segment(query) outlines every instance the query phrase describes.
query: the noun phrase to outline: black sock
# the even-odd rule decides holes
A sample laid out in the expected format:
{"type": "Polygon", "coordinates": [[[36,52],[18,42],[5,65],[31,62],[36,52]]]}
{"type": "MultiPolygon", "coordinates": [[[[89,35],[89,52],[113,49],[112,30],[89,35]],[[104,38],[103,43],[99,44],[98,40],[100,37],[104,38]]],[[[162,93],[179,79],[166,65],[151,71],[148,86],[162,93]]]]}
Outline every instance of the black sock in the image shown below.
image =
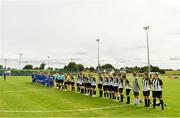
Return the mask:
{"type": "Polygon", "coordinates": [[[127,99],[127,104],[131,103],[130,102],[130,96],[128,96],[127,99]]]}
{"type": "Polygon", "coordinates": [[[148,102],[146,98],[145,100],[145,107],[147,107],[147,102],[148,102]]]}
{"type": "Polygon", "coordinates": [[[164,105],[163,100],[160,100],[161,105],[162,109],[163,111],[164,109],[164,105]]]}
{"type": "Polygon", "coordinates": [[[111,98],[111,93],[109,93],[110,95],[110,100],[111,98]]]}
{"type": "Polygon", "coordinates": [[[125,96],[121,95],[121,102],[123,102],[124,97],[125,96]]]}
{"type": "Polygon", "coordinates": [[[148,107],[150,107],[150,99],[148,99],[148,107]]]}
{"type": "Polygon", "coordinates": [[[118,95],[117,100],[119,100],[119,96],[118,95]]]}
{"type": "Polygon", "coordinates": [[[90,94],[91,96],[93,91],[91,90],[90,90],[90,94]]]}
{"type": "Polygon", "coordinates": [[[106,93],[104,91],[104,97],[106,97],[106,93]]]}
{"type": "Polygon", "coordinates": [[[86,89],[85,87],[84,93],[86,93],[86,89]]]}
{"type": "Polygon", "coordinates": [[[155,108],[156,104],[156,99],[153,99],[153,108],[155,108]]]}
{"type": "Polygon", "coordinates": [[[94,89],[94,95],[96,95],[96,91],[94,89]]]}
{"type": "Polygon", "coordinates": [[[108,91],[106,94],[107,99],[109,96],[108,91]]]}

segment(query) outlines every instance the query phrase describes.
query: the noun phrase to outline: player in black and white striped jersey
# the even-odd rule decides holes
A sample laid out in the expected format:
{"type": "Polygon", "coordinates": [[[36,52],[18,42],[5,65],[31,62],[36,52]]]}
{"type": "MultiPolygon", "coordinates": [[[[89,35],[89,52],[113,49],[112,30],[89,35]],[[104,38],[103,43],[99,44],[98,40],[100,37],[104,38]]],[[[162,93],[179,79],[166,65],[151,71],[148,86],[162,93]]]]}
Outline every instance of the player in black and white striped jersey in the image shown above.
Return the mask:
{"type": "Polygon", "coordinates": [[[126,94],[127,98],[127,102],[125,103],[130,104],[130,93],[132,86],[131,88],[130,81],[126,78],[126,74],[123,74],[123,79],[125,80],[126,94]]]}
{"type": "Polygon", "coordinates": [[[124,97],[123,92],[124,84],[123,86],[123,81],[122,74],[118,74],[118,95],[119,93],[118,97],[118,101],[120,96],[120,101],[122,104],[124,97]]]}
{"type": "Polygon", "coordinates": [[[96,94],[96,79],[92,76],[94,75],[90,75],[91,77],[91,84],[92,94],[95,98],[96,94]]]}
{"type": "Polygon", "coordinates": [[[100,73],[99,72],[98,79],[98,85],[99,93],[99,97],[102,97],[103,95],[102,85],[103,83],[103,79],[100,73]]]}
{"type": "Polygon", "coordinates": [[[118,84],[118,78],[115,73],[114,75],[113,73],[113,94],[112,92],[113,96],[112,94],[114,100],[115,99],[117,98],[118,84]]]}
{"type": "Polygon", "coordinates": [[[152,84],[152,89],[153,103],[153,108],[155,108],[157,106],[161,105],[162,111],[163,113],[164,109],[164,103],[162,99],[162,92],[163,84],[162,80],[158,77],[160,75],[158,73],[154,73],[153,75],[152,84]],[[157,97],[160,101],[160,103],[156,104],[156,99],[157,97]]]}
{"type": "Polygon", "coordinates": [[[107,86],[108,88],[108,76],[107,78],[105,74],[104,73],[103,80],[103,86],[104,96],[105,98],[108,97],[107,86]]]}
{"type": "Polygon", "coordinates": [[[113,93],[113,76],[111,75],[109,75],[108,80],[108,88],[109,98],[112,99],[113,93]]]}
{"type": "Polygon", "coordinates": [[[150,85],[151,83],[149,78],[148,77],[148,73],[144,73],[142,83],[142,87],[144,99],[145,103],[144,101],[145,105],[145,107],[150,107],[150,97],[149,99],[150,93],[150,85]]]}

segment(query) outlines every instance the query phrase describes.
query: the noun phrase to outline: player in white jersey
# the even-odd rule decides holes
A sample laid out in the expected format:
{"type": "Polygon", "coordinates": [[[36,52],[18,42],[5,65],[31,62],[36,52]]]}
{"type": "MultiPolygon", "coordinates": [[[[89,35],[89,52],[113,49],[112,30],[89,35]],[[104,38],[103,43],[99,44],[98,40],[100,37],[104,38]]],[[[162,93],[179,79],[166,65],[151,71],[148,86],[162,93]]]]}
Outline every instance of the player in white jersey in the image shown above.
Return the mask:
{"type": "Polygon", "coordinates": [[[139,88],[138,78],[136,73],[133,73],[134,80],[133,81],[133,86],[134,96],[135,102],[134,103],[135,105],[139,105],[140,103],[139,94],[140,86],[139,88]]]}
{"type": "Polygon", "coordinates": [[[131,88],[130,82],[126,77],[125,73],[123,76],[124,81],[125,80],[126,94],[127,100],[126,104],[130,104],[130,93],[132,86],[131,88]]]}
{"type": "Polygon", "coordinates": [[[108,90],[107,92],[108,84],[108,76],[107,78],[105,74],[104,73],[103,82],[103,86],[104,96],[105,98],[108,97],[108,90]]]}
{"type": "Polygon", "coordinates": [[[81,93],[84,93],[84,75],[85,77],[84,73],[83,76],[81,73],[80,78],[80,89],[81,93]]]}
{"type": "Polygon", "coordinates": [[[162,91],[163,83],[161,79],[160,80],[158,76],[160,75],[158,73],[154,73],[153,75],[152,84],[152,89],[153,103],[153,107],[154,109],[156,105],[157,106],[161,105],[162,111],[163,113],[164,109],[164,103],[162,99],[162,91]],[[160,103],[158,104],[156,104],[156,99],[157,97],[160,101],[160,103]]]}
{"type": "Polygon", "coordinates": [[[142,86],[144,99],[145,103],[144,101],[145,105],[145,107],[150,107],[150,97],[149,99],[150,93],[150,85],[151,83],[149,78],[148,77],[148,73],[144,73],[142,82],[142,86]]]}
{"type": "Polygon", "coordinates": [[[93,76],[92,74],[91,76],[91,84],[92,94],[95,98],[96,94],[96,80],[93,76]]]}
{"type": "Polygon", "coordinates": [[[124,86],[123,85],[123,81],[122,74],[118,74],[118,95],[119,93],[118,97],[119,95],[118,99],[119,101],[119,96],[121,100],[120,101],[122,104],[124,96],[123,94],[123,90],[124,86]]]}
{"type": "Polygon", "coordinates": [[[112,98],[113,90],[113,76],[111,74],[108,79],[108,88],[109,98],[111,99],[112,98]]]}
{"type": "Polygon", "coordinates": [[[103,79],[100,73],[99,72],[98,79],[98,85],[99,93],[99,97],[102,97],[103,95],[102,85],[103,83],[103,79]]]}
{"type": "Polygon", "coordinates": [[[77,92],[80,93],[80,82],[82,86],[82,84],[80,74],[80,72],[77,76],[77,81],[76,82],[77,88],[77,92]]]}
{"type": "Polygon", "coordinates": [[[92,94],[90,92],[92,87],[91,86],[92,76],[89,74],[87,78],[87,94],[92,94]]]}
{"type": "Polygon", "coordinates": [[[112,92],[113,96],[112,94],[114,100],[115,98],[116,100],[117,95],[118,85],[118,78],[115,73],[114,75],[113,73],[113,94],[112,92]]]}

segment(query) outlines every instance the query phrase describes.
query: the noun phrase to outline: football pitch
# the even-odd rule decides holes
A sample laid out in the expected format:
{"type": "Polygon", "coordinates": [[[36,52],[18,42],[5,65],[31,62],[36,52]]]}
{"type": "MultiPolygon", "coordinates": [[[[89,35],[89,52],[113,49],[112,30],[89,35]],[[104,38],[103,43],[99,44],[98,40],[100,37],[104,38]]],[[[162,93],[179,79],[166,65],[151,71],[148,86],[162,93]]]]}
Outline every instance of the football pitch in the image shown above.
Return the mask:
{"type": "MultiPolygon", "coordinates": [[[[158,107],[156,109],[148,108],[144,108],[143,102],[138,108],[133,104],[134,100],[133,99],[133,93],[131,90],[131,104],[126,106],[125,102],[120,104],[115,101],[103,98],[87,96],[79,93],[75,93],[71,92],[61,91],[55,88],[50,88],[40,85],[31,82],[31,77],[19,76],[9,76],[5,82],[1,76],[0,81],[0,117],[147,117],[145,116],[152,117],[176,117],[180,116],[180,99],[179,101],[180,96],[179,92],[180,92],[180,79],[169,79],[167,75],[162,75],[161,77],[164,83],[163,93],[163,97],[164,101],[167,105],[164,112],[160,112],[162,108],[158,107]]],[[[142,92],[139,93],[142,99],[142,92]]],[[[139,83],[141,83],[141,79],[139,79],[139,83]]],[[[132,77],[131,80],[132,82],[132,77]]]]}

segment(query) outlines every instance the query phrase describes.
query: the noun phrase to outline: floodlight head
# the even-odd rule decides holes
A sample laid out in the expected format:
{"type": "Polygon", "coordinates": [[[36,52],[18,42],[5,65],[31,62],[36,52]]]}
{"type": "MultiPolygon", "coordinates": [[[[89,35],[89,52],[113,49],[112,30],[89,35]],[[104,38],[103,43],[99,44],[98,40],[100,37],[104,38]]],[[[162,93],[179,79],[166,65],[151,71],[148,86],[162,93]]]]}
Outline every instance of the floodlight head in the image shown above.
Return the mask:
{"type": "Polygon", "coordinates": [[[149,26],[146,26],[142,28],[145,30],[149,30],[149,26]]]}
{"type": "Polygon", "coordinates": [[[97,42],[101,41],[99,40],[101,39],[96,39],[97,42]]]}

